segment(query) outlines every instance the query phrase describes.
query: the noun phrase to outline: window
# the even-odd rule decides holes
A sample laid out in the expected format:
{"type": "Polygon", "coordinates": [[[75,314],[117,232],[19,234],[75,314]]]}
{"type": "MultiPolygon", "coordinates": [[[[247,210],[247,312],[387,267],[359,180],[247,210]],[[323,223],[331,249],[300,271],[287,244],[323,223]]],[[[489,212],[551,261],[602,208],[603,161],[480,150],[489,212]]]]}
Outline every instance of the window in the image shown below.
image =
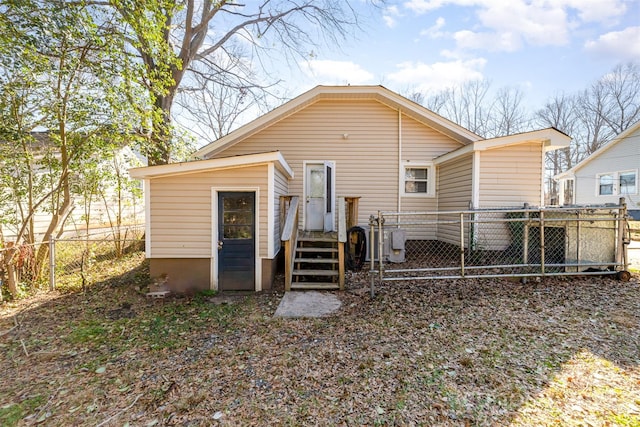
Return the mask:
{"type": "Polygon", "coordinates": [[[636,194],[636,172],[621,172],[619,175],[619,182],[620,194],[636,194]]]}
{"type": "Polygon", "coordinates": [[[409,196],[434,196],[433,186],[434,182],[433,169],[432,165],[422,164],[410,164],[406,162],[403,169],[402,190],[403,194],[409,196]]]}
{"type": "Polygon", "coordinates": [[[614,182],[612,174],[605,174],[599,176],[599,190],[598,195],[610,195],[614,194],[613,191],[613,182],[614,182]]]}
{"type": "Polygon", "coordinates": [[[637,194],[638,185],[637,184],[637,171],[623,171],[619,172],[606,173],[597,175],[597,195],[602,196],[633,195],[637,194]]]}

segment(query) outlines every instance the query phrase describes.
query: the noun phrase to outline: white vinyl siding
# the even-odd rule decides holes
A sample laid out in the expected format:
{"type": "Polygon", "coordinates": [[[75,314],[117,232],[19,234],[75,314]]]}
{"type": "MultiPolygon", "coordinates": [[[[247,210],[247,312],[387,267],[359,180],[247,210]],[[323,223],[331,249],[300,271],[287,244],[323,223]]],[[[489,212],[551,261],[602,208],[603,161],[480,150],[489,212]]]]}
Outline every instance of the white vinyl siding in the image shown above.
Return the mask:
{"type": "MultiPolygon", "coordinates": [[[[379,211],[397,211],[398,205],[400,164],[399,159],[399,112],[375,100],[321,100],[303,109],[222,152],[216,157],[223,157],[271,151],[277,147],[295,173],[289,184],[289,194],[302,196],[304,176],[303,165],[305,161],[335,160],[336,179],[335,184],[336,197],[360,197],[358,225],[366,225],[370,214],[379,211]]],[[[407,146],[408,159],[416,159],[420,144],[423,149],[419,158],[429,162],[436,153],[440,154],[458,148],[460,144],[414,120],[403,116],[402,130],[407,146]]],[[[435,208],[435,200],[431,203],[419,202],[420,210],[435,208]]],[[[403,203],[403,210],[408,209],[403,203]]]]}
{"type": "MultiPolygon", "coordinates": [[[[219,188],[223,191],[228,188],[252,188],[259,187],[260,193],[257,207],[260,219],[267,218],[267,188],[268,180],[267,165],[255,166],[157,178],[150,180],[150,232],[153,237],[151,252],[153,258],[210,258],[212,254],[212,188],[219,188]]],[[[267,256],[267,226],[259,226],[259,252],[260,256],[267,256]]]]}
{"type": "Polygon", "coordinates": [[[513,207],[522,207],[524,203],[528,203],[532,206],[540,206],[542,198],[542,179],[541,172],[544,167],[542,163],[543,156],[542,145],[536,142],[531,142],[500,148],[495,148],[480,152],[480,167],[479,198],[480,208],[513,207]]]}
{"type": "Polygon", "coordinates": [[[640,201],[638,189],[638,172],[640,168],[640,128],[618,141],[613,140],[611,147],[606,149],[579,168],[574,172],[575,186],[575,203],[580,205],[593,204],[618,203],[620,197],[625,197],[630,208],[638,208],[640,201]],[[623,194],[620,188],[620,177],[622,173],[634,173],[636,178],[635,188],[627,187],[631,192],[623,194]],[[606,195],[600,195],[600,177],[606,174],[613,175],[613,182],[615,189],[612,188],[612,194],[606,195]]]}

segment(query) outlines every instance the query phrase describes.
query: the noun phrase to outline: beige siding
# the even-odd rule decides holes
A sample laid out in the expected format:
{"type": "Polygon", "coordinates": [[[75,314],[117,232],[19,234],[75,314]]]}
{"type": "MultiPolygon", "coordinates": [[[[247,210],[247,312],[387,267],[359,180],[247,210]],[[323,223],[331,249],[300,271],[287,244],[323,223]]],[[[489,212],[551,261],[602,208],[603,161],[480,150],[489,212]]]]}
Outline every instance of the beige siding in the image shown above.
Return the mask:
{"type": "MultiPolygon", "coordinates": [[[[441,211],[461,211],[469,209],[472,198],[472,172],[473,154],[470,154],[439,166],[438,171],[438,209],[441,211]]],[[[438,226],[437,235],[438,240],[459,245],[461,239],[460,234],[460,228],[458,224],[442,224],[438,226]]],[[[469,236],[467,231],[464,236],[469,236]]]]}
{"type": "MultiPolygon", "coordinates": [[[[304,179],[303,162],[313,160],[331,160],[336,162],[336,196],[360,196],[358,224],[367,225],[369,215],[379,210],[394,211],[398,209],[399,170],[398,147],[399,118],[397,111],[374,100],[321,100],[281,121],[267,129],[220,153],[218,157],[264,152],[278,149],[294,171],[294,177],[289,184],[289,194],[302,196],[304,179]]],[[[447,145],[454,148],[460,145],[445,136],[437,133],[411,119],[405,118],[406,137],[413,152],[422,160],[432,160],[434,153],[447,152],[447,145]],[[422,138],[425,150],[424,154],[419,154],[418,145],[422,138]],[[430,148],[435,140],[437,148],[430,148]]]]}
{"type": "MultiPolygon", "coordinates": [[[[403,163],[409,161],[418,164],[421,162],[430,162],[437,157],[461,147],[461,145],[455,141],[445,137],[440,133],[403,114],[402,119],[402,157],[403,163]]],[[[438,198],[434,195],[430,197],[413,196],[409,197],[402,197],[401,202],[401,211],[434,211],[438,209],[438,198]]],[[[433,174],[437,180],[437,174],[434,167],[433,174]]],[[[399,180],[399,190],[402,184],[399,180]]]]}
{"type": "Polygon", "coordinates": [[[152,238],[151,257],[156,258],[210,258],[212,254],[212,187],[223,191],[227,189],[239,190],[245,188],[259,187],[260,197],[258,204],[260,222],[259,229],[259,256],[267,256],[267,228],[265,220],[267,216],[268,178],[267,165],[206,172],[152,179],[150,187],[151,218],[150,229],[152,238]]]}
{"type": "Polygon", "coordinates": [[[492,149],[480,152],[479,208],[511,207],[522,207],[525,202],[533,206],[537,206],[541,204],[543,160],[542,147],[540,143],[525,143],[517,145],[492,149]]]}
{"type": "MultiPolygon", "coordinates": [[[[543,157],[541,143],[524,143],[518,145],[487,150],[480,153],[480,179],[479,208],[499,208],[503,207],[522,208],[525,202],[533,206],[539,206],[541,202],[542,185],[543,157]]],[[[474,233],[477,247],[486,250],[504,250],[510,243],[509,231],[504,224],[480,223],[476,225],[474,233]]]]}

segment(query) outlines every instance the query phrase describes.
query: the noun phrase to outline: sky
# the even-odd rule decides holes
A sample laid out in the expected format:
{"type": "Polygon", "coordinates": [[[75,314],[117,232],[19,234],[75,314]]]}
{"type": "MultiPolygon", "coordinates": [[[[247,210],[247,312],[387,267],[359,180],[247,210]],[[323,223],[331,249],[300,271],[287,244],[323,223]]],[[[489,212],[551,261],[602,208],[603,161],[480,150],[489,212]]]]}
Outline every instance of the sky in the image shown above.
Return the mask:
{"type": "Polygon", "coordinates": [[[319,84],[381,85],[403,94],[419,91],[427,94],[476,79],[489,79],[492,88],[515,87],[523,92],[525,104],[532,108],[541,108],[546,100],[561,92],[572,93],[584,89],[618,65],[629,61],[640,62],[640,0],[388,0],[381,8],[373,8],[363,0],[354,0],[352,4],[363,17],[362,30],[346,37],[339,46],[321,48],[311,59],[281,74],[292,97],[319,84]]]}

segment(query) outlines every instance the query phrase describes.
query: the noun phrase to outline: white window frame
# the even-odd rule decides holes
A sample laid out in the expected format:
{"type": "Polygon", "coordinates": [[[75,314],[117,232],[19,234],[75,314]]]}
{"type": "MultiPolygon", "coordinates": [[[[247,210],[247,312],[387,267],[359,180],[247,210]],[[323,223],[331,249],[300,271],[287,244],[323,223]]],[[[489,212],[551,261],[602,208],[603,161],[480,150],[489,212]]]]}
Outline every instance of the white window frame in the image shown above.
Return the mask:
{"type": "Polygon", "coordinates": [[[401,166],[399,180],[400,194],[405,197],[431,198],[435,197],[436,168],[433,162],[423,161],[418,162],[408,161],[404,161],[401,166]],[[405,191],[406,175],[406,169],[427,169],[427,193],[409,193],[405,191]]]}
{"type": "Polygon", "coordinates": [[[614,196],[637,195],[638,193],[638,169],[628,169],[630,170],[625,170],[613,172],[609,172],[596,174],[596,182],[595,195],[598,197],[610,197],[614,196]],[[635,181],[634,185],[635,189],[635,192],[629,193],[625,193],[621,192],[620,177],[622,174],[626,174],[631,173],[635,175],[635,181]],[[600,194],[600,181],[603,176],[612,176],[612,186],[613,186],[611,194],[600,194]]]}

